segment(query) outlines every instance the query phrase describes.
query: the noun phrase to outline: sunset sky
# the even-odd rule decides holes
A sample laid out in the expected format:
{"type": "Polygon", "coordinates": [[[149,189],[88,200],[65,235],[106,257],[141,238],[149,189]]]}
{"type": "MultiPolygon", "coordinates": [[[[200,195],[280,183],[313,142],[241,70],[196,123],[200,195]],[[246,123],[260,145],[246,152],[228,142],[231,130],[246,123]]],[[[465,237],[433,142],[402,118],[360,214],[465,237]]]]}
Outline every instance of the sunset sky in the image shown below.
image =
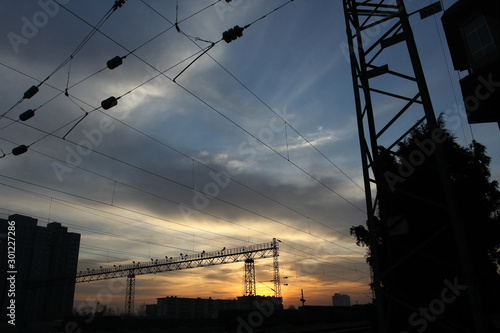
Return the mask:
{"type": "MultiPolygon", "coordinates": [[[[140,261],[262,243],[280,239],[280,270],[288,285],[281,287],[285,306],[298,305],[302,288],[308,305],[330,305],[333,293],[350,294],[352,304],[371,301],[369,269],[365,261],[365,249],[358,247],[348,229],[366,222],[362,174],[350,66],[344,52],[347,44],[341,0],[235,0],[231,2],[211,0],[129,0],[101,22],[115,2],[110,0],[60,1],[66,10],[50,1],[3,1],[0,13],[0,115],[0,148],[7,155],[0,159],[0,218],[16,213],[37,217],[41,226],[55,220],[81,236],[79,271],[140,261]],[[253,23],[231,44],[220,40],[224,31],[253,23]],[[19,103],[26,89],[43,81],[38,94],[19,103]],[[110,71],[105,63],[116,56],[125,57],[122,65],[110,71]],[[111,96],[118,98],[118,105],[105,111],[100,103],[111,96]],[[20,114],[34,108],[36,116],[24,122],[17,121],[20,114]],[[17,157],[9,153],[18,145],[30,146],[27,152],[17,157]],[[100,21],[103,26],[83,44],[85,38],[100,21]],[[217,44],[188,67],[212,42],[217,44]],[[70,130],[87,111],[89,115],[70,130]]],[[[458,81],[464,74],[453,71],[439,15],[421,21],[417,14],[410,19],[437,115],[444,112],[449,128],[462,146],[470,144],[472,137],[487,147],[494,179],[500,179],[499,133],[497,124],[467,125],[458,81]]],[[[243,262],[212,267],[140,276],[136,280],[136,306],[167,296],[232,299],[243,294],[243,262]]],[[[125,279],[76,284],[75,307],[94,306],[97,301],[122,310],[125,297],[125,279]]],[[[257,294],[272,295],[272,259],[256,260],[257,294]]],[[[430,1],[406,1],[408,13],[428,5],[430,1]]],[[[446,9],[456,1],[444,0],[446,9]]]]}

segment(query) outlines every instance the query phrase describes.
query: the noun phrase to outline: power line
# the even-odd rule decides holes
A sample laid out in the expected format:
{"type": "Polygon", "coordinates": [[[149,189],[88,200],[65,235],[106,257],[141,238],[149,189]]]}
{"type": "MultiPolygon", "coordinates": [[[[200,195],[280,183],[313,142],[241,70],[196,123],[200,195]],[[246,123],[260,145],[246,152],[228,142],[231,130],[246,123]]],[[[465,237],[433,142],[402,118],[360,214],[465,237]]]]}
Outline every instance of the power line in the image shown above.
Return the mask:
{"type": "MultiPolygon", "coordinates": [[[[220,198],[212,197],[213,198],[240,209],[244,211],[255,215],[263,218],[280,225],[285,226],[301,233],[304,233],[329,243],[336,246],[340,247],[353,252],[357,252],[349,248],[336,243],[329,240],[321,236],[310,233],[306,231],[283,222],[265,215],[240,206],[221,199],[220,198]]],[[[55,189],[50,187],[37,184],[28,181],[17,179],[16,178],[3,175],[0,175],[2,177],[24,183],[42,188],[48,189],[53,191],[83,199],[87,200],[92,202],[119,208],[128,211],[137,212],[126,208],[115,205],[117,204],[112,205],[109,203],[79,195],[73,194],[69,192],[55,189]]],[[[248,227],[228,220],[216,217],[219,219],[237,226],[247,229],[248,227]]],[[[251,229],[250,229],[267,235],[268,236],[273,236],[259,230],[251,229]]],[[[177,224],[186,226],[180,223],[167,220],[168,222],[177,224]]],[[[178,205],[183,205],[180,203],[175,203],[178,205]]],[[[171,202],[173,200],[166,199],[171,202]]],[[[160,198],[165,200],[165,198],[161,197],[160,198]]],[[[157,194],[155,197],[159,197],[157,194]]],[[[192,209],[198,211],[200,210],[194,209],[192,209]]]]}
{"type": "MultiPolygon", "coordinates": [[[[266,143],[235,122],[211,105],[193,93],[183,86],[177,83],[181,88],[207,106],[225,118],[243,131],[287,161],[308,176],[341,198],[360,211],[364,213],[364,211],[320,180],[292,161],[287,160],[286,158],[266,143]]],[[[160,73],[155,76],[147,80],[138,86],[128,91],[127,93],[123,94],[116,99],[118,99],[128,94],[134,90],[137,89],[145,84],[162,75],[172,80],[164,73],[175,66],[175,65],[166,70],[161,72],[150,64],[141,59],[141,60],[160,73]]],[[[40,141],[46,137],[52,135],[55,131],[51,133],[34,128],[45,133],[46,135],[30,145],[30,146],[40,141]]],[[[176,181],[160,176],[162,178],[173,182],[179,185],[187,186],[176,181]]],[[[109,155],[105,155],[92,149],[91,150],[107,157],[111,158],[109,155]]],[[[119,161],[129,166],[133,165],[123,161],[119,161]]],[[[141,171],[148,172],[146,169],[139,168],[141,171]]],[[[100,108],[96,108],[90,112],[98,110],[100,108]]],[[[23,123],[23,125],[35,128],[33,127],[23,123]]],[[[144,135],[143,132],[136,130],[140,133],[144,135]]],[[[66,140],[67,141],[77,145],[76,143],[66,140]]],[[[128,127],[133,128],[132,126],[128,125],[128,127]]],[[[116,120],[113,116],[109,116],[116,120]]],[[[69,124],[65,124],[63,128],[69,124]]],[[[123,125],[125,123],[120,121],[123,125]]],[[[157,174],[150,173],[157,176],[157,174]]],[[[160,141],[156,140],[154,141],[158,142],[160,141]]],[[[82,148],[88,148],[87,146],[82,148]]],[[[219,200],[218,198],[214,198],[219,200]]]]}
{"type": "MultiPolygon", "coordinates": [[[[314,149],[324,158],[337,169],[347,178],[355,185],[364,192],[364,189],[345,172],[335,163],[322,152],[303,135],[296,129],[291,125],[279,114],[274,110],[261,98],[239,79],[233,74],[224,66],[219,62],[215,58],[209,54],[207,54],[211,59],[253,96],[260,102],[277,117],[284,122],[285,126],[289,127],[298,135],[310,146],[314,149]]],[[[140,0],[148,7],[166,21],[174,27],[174,24],[166,17],[157,10],[145,2],[145,0],[140,0]]],[[[201,49],[203,49],[195,42],[191,36],[189,36],[182,31],[177,30],[186,36],[191,42],[201,49]]],[[[271,13],[277,10],[290,3],[290,1],[270,12],[271,13]]],[[[265,18],[269,14],[262,16],[259,20],[265,18]]],[[[258,21],[256,19],[252,24],[258,21]]],[[[289,159],[288,155],[287,157],[288,161],[289,159]]],[[[175,26],[177,26],[176,22],[175,26]]],[[[288,139],[287,142],[288,145],[288,139]]]]}
{"type": "MultiPolygon", "coordinates": [[[[55,74],[70,62],[76,56],[99,29],[111,16],[117,9],[120,5],[115,0],[115,3],[111,9],[103,16],[96,26],[92,26],[92,30],[90,32],[69,56],[58,66],[43,80],[36,86],[32,86],[16,104],[10,108],[0,116],[0,119],[11,111],[25,99],[29,99],[33,97],[39,90],[39,88],[55,74]]],[[[57,0],[53,0],[59,6],[63,7],[57,0]]]]}
{"type": "MultiPolygon", "coordinates": [[[[436,28],[437,34],[439,38],[443,58],[445,62],[451,89],[452,89],[455,102],[455,105],[458,107],[459,103],[458,102],[457,93],[454,86],[451,74],[450,67],[448,60],[446,56],[445,48],[442,36],[438,26],[438,24],[436,16],[434,14],[434,20],[436,28]]],[[[459,114],[459,117],[462,130],[464,136],[464,140],[467,147],[467,139],[462,118],[459,114]]],[[[473,140],[474,140],[472,130],[472,128],[469,123],[472,139],[473,140]]],[[[441,5],[444,10],[444,6],[441,0],[441,5]]],[[[457,108],[457,114],[459,111],[457,108]]],[[[432,3],[432,0],[429,2],[432,3]]]]}
{"type": "MultiPolygon", "coordinates": [[[[248,212],[252,212],[253,211],[247,210],[248,212]]],[[[274,221],[278,223],[280,222],[278,221],[274,221]]],[[[262,215],[260,215],[263,217],[266,217],[262,215]]],[[[109,156],[108,155],[108,157],[109,157],[109,156]]],[[[240,206],[240,208],[241,208],[241,207],[240,206]]],[[[286,224],[285,223],[285,225],[286,225],[286,224]]],[[[301,229],[301,231],[302,231],[302,230],[301,229]]]]}
{"type": "MultiPolygon", "coordinates": [[[[261,17],[264,18],[266,16],[261,17]]],[[[302,171],[306,171],[304,170],[302,169],[302,171]]],[[[278,151],[277,153],[279,154],[278,151]]],[[[281,155],[281,154],[280,153],[280,155],[281,155]]]]}
{"type": "MultiPolygon", "coordinates": [[[[312,259],[316,261],[320,261],[323,265],[327,265],[336,267],[340,267],[357,272],[359,271],[355,268],[339,264],[327,262],[318,259],[317,255],[321,252],[326,253],[332,255],[331,253],[301,245],[294,242],[289,241],[285,241],[283,244],[295,250],[297,252],[291,252],[284,250],[280,250],[281,253],[294,254],[298,252],[308,255],[306,257],[302,257],[301,260],[305,260],[312,259]],[[310,253],[303,250],[298,249],[296,246],[301,246],[302,247],[316,252],[315,256],[310,253]],[[294,244],[295,246],[290,245],[290,244],[294,244]]],[[[132,237],[109,232],[99,230],[88,227],[84,227],[73,224],[66,222],[63,224],[70,226],[74,229],[81,230],[110,237],[147,244],[151,245],[152,244],[163,247],[171,248],[175,248],[183,251],[190,252],[189,249],[174,247],[139,239],[132,237]]],[[[236,246],[241,245],[241,243],[231,243],[236,246]]],[[[2,185],[15,188],[15,187],[9,185],[1,184],[2,185]]],[[[133,260],[129,258],[130,259],[124,259],[121,261],[133,260]]],[[[20,189],[27,192],[32,192],[32,191],[20,189]]],[[[101,249],[105,250],[109,251],[109,249],[101,248],[101,249]]],[[[354,262],[356,264],[362,264],[364,263],[354,262]]],[[[124,251],[115,251],[121,253],[124,251]]],[[[228,245],[227,243],[223,243],[224,245],[228,245]]],[[[355,282],[358,280],[350,280],[355,282]]],[[[102,256],[106,256],[103,253],[102,256]]],[[[294,262],[298,262],[295,259],[294,262]]],[[[123,258],[119,258],[120,260],[123,258]]],[[[222,243],[221,241],[218,242],[222,243]]]]}
{"type": "MultiPolygon", "coordinates": [[[[364,210],[360,208],[345,197],[301,167],[294,162],[291,161],[273,148],[264,142],[227,116],[183,86],[177,83],[178,86],[217,113],[226,119],[246,133],[265,146],[272,151],[286,160],[292,165],[305,174],[339,197],[350,205],[364,214],[366,214],[364,210]]],[[[165,75],[165,71],[160,71],[156,68],[132,52],[128,54],[132,54],[151,68],[158,72],[158,74],[155,78],[162,75],[175,83],[177,82],[165,75]]],[[[247,26],[251,25],[266,17],[270,14],[282,8],[294,0],[291,0],[279,7],[278,7],[267,14],[254,21],[247,26]]],[[[115,101],[137,89],[153,79],[150,79],[133,89],[115,99],[115,101]]],[[[90,24],[75,13],[63,6],[61,6],[71,13],[88,24],[90,24]]],[[[126,48],[108,36],[107,37],[115,43],[126,50],[126,48]]],[[[78,122],[82,121],[87,115],[86,113],[78,122]]],[[[97,111],[97,108],[90,112],[97,111]]]]}
{"type": "MultiPolygon", "coordinates": [[[[170,223],[190,228],[196,230],[210,233],[215,235],[233,239],[239,242],[245,242],[245,240],[236,237],[228,236],[212,231],[188,225],[171,220],[137,211],[132,209],[115,205],[113,207],[128,212],[139,214],[144,216],[161,220],[170,223]]],[[[21,180],[11,177],[0,175],[0,177],[31,185],[37,187],[50,190],[56,192],[71,196],[107,206],[111,205],[105,202],[90,198],[51,188],[47,186],[36,184],[32,182],[21,180]]],[[[311,236],[322,240],[332,245],[336,245],[352,252],[360,254],[358,252],[333,242],[327,240],[314,234],[308,234],[311,236]]],[[[20,190],[29,193],[44,197],[48,197],[48,196],[30,190],[18,188],[16,186],[0,183],[2,185],[20,190]]],[[[61,202],[84,207],[95,210],[96,209],[79,204],[74,203],[66,200],[49,197],[54,200],[61,202]]],[[[273,235],[257,230],[253,230],[272,238],[273,235]]],[[[145,223],[145,222],[138,221],[138,222],[145,223]]]]}

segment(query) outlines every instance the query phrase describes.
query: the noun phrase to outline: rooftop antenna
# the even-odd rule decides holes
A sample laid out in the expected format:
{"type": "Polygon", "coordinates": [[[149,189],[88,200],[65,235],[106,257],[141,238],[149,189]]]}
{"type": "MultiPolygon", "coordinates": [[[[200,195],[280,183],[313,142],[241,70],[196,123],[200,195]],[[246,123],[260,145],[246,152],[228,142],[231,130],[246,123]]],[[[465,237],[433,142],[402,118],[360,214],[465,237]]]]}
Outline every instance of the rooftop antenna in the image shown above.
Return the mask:
{"type": "Polygon", "coordinates": [[[302,296],[300,300],[302,302],[302,306],[304,306],[304,304],[306,300],[305,301],[304,296],[303,289],[301,289],[301,296],[302,296]]]}

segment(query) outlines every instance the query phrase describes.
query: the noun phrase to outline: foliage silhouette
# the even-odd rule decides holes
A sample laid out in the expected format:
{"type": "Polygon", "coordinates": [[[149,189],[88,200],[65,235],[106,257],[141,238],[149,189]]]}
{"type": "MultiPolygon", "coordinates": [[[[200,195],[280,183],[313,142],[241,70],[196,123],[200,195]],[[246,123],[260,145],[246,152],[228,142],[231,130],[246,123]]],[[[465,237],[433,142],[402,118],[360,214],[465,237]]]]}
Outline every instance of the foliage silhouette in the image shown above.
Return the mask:
{"type": "MultiPolygon", "coordinates": [[[[458,212],[466,232],[466,244],[456,244],[445,202],[433,147],[435,137],[426,125],[420,126],[405,140],[399,144],[396,155],[380,146],[380,158],[377,164],[379,209],[374,227],[380,259],[379,266],[382,273],[381,281],[382,289],[392,295],[385,306],[390,314],[391,331],[441,332],[463,329],[472,331],[471,316],[466,291],[443,308],[438,308],[440,298],[447,285],[444,281],[453,282],[455,278],[461,286],[464,280],[457,253],[457,246],[465,246],[469,249],[485,311],[489,315],[500,312],[498,302],[500,298],[500,276],[498,272],[500,261],[500,194],[497,181],[492,181],[489,166],[491,158],[487,156],[485,147],[475,141],[468,147],[461,147],[453,136],[445,127],[441,117],[438,122],[439,128],[446,136],[446,140],[442,143],[450,173],[452,189],[457,205],[458,212]],[[395,175],[400,180],[391,184],[384,183],[387,179],[379,176],[387,173],[395,175]],[[424,311],[433,304],[436,315],[424,311]]],[[[368,247],[367,262],[372,265],[368,229],[361,225],[351,227],[351,235],[356,236],[356,245],[368,247]]]]}

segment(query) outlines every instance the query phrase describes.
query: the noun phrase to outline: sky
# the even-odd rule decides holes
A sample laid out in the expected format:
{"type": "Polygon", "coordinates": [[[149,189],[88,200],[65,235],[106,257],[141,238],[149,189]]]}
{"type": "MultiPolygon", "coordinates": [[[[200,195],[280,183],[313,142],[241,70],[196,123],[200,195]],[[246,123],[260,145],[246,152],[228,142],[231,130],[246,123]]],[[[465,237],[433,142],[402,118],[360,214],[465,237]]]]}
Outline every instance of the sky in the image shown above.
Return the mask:
{"type": "MultiPolygon", "coordinates": [[[[330,305],[334,293],[349,294],[353,304],[371,302],[370,273],[365,260],[365,249],[357,246],[348,229],[366,222],[361,162],[350,67],[345,51],[347,43],[342,1],[322,0],[194,1],[129,0],[101,22],[115,1],[59,1],[62,7],[50,1],[3,1],[0,13],[0,114],[0,148],[7,155],[0,159],[0,217],[18,213],[38,218],[42,226],[53,220],[82,235],[78,270],[83,270],[220,249],[280,240],[280,267],[284,304],[299,306],[302,288],[307,305],[330,305]],[[224,30],[249,24],[241,37],[229,43],[220,41],[224,30]],[[41,83],[39,94],[19,102],[27,88],[41,83]],[[110,71],[105,63],[116,56],[124,57],[122,65],[110,71]],[[119,104],[107,110],[100,108],[102,102],[113,95],[119,104]],[[32,108],[36,116],[24,122],[17,121],[19,115],[32,108]],[[30,146],[27,152],[16,157],[10,153],[18,145],[30,146]],[[99,32],[89,35],[100,22],[99,32]]],[[[458,79],[467,73],[454,72],[438,15],[421,21],[417,14],[410,18],[436,114],[443,113],[448,128],[462,145],[469,145],[473,139],[485,145],[491,158],[492,179],[500,179],[499,133],[497,124],[469,125],[466,121],[458,79]]],[[[136,277],[136,305],[156,303],[156,298],[168,296],[232,299],[243,294],[243,262],[225,265],[136,277]]],[[[125,279],[76,284],[75,307],[95,307],[96,301],[122,310],[125,296],[125,279]]],[[[257,294],[272,295],[272,259],[256,260],[257,294]]],[[[431,1],[406,1],[407,11],[414,12],[431,1]]],[[[398,49],[392,57],[405,57],[398,49]]],[[[443,1],[444,9],[455,1],[443,1]]],[[[399,129],[406,130],[411,125],[403,123],[399,129]]],[[[381,32],[371,31],[373,39],[381,32]]]]}

